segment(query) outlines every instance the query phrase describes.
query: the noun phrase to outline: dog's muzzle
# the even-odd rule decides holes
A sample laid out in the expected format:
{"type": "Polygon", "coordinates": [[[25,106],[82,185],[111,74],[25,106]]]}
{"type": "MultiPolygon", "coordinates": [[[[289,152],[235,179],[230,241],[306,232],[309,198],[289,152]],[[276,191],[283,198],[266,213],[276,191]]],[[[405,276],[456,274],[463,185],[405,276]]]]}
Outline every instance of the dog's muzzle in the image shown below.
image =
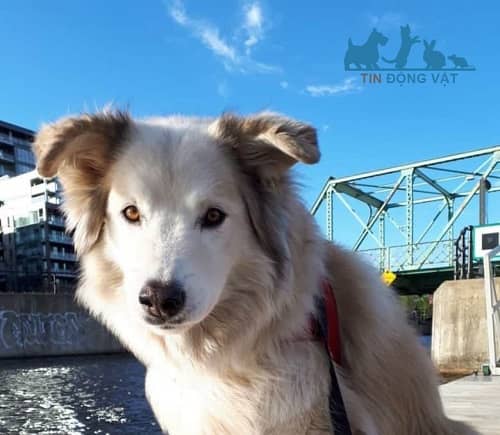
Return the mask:
{"type": "Polygon", "coordinates": [[[159,321],[166,322],[175,318],[183,309],[185,305],[186,293],[181,284],[176,280],[165,282],[153,280],[147,282],[141,290],[139,296],[139,302],[143,307],[144,310],[155,324],[159,321]]]}

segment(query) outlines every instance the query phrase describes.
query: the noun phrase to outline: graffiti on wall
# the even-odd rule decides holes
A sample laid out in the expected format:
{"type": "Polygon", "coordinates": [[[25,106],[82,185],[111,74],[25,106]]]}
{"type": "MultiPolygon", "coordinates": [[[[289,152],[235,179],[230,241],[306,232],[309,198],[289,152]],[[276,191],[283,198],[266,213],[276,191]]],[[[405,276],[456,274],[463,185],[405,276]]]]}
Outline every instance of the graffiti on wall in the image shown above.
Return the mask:
{"type": "Polygon", "coordinates": [[[25,349],[36,346],[48,346],[52,345],[61,346],[72,346],[81,344],[85,337],[85,328],[90,319],[86,315],[74,312],[56,313],[19,313],[9,310],[0,310],[0,349],[25,349]]]}

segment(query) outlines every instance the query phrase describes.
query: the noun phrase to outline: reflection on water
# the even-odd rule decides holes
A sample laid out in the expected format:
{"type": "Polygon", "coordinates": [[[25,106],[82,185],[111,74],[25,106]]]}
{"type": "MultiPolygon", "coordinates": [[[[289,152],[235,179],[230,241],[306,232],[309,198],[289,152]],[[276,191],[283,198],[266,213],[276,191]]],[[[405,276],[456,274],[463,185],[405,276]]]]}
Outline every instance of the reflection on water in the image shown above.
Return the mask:
{"type": "Polygon", "coordinates": [[[0,360],[0,434],[161,434],[144,395],[144,369],[132,356],[122,355],[65,357],[16,360],[0,360]]]}

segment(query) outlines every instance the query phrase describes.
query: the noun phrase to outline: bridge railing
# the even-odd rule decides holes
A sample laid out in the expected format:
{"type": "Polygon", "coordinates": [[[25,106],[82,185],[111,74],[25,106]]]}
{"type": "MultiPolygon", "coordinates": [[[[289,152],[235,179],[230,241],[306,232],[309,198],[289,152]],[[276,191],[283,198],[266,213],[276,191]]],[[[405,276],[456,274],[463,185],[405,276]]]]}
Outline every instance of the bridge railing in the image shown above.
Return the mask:
{"type": "Polygon", "coordinates": [[[454,240],[448,239],[439,241],[423,242],[410,245],[398,245],[357,251],[381,271],[388,270],[395,272],[418,270],[431,268],[448,267],[452,267],[454,263],[454,240]]]}

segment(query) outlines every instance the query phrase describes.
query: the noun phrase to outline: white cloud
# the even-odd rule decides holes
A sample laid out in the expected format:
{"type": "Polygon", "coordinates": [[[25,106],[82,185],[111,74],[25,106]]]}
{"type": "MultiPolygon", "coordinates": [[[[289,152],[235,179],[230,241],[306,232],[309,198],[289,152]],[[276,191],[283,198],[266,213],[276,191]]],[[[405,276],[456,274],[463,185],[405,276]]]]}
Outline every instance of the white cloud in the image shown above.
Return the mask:
{"type": "Polygon", "coordinates": [[[362,89],[362,87],[356,83],[356,78],[351,77],[344,80],[343,82],[336,84],[309,85],[305,87],[305,92],[314,97],[331,96],[354,92],[362,89]]]}
{"type": "Polygon", "coordinates": [[[263,15],[259,4],[256,2],[248,4],[244,7],[244,22],[241,28],[246,32],[246,38],[241,47],[236,44],[229,42],[221,36],[218,28],[212,24],[204,20],[193,18],[187,14],[182,0],[171,0],[167,2],[168,12],[170,16],[176,23],[185,28],[217,57],[223,62],[225,68],[230,71],[266,73],[275,73],[281,71],[279,67],[256,61],[250,56],[253,47],[262,40],[263,34],[263,15]]]}
{"type": "Polygon", "coordinates": [[[189,21],[190,21],[186,15],[185,10],[183,5],[180,1],[174,0],[173,0],[169,9],[169,12],[171,16],[178,24],[186,26],[189,25],[189,21]]]}
{"type": "Polygon", "coordinates": [[[289,83],[286,81],[281,81],[280,83],[280,87],[284,89],[287,89],[289,87],[289,83]]]}
{"type": "Polygon", "coordinates": [[[220,37],[218,29],[203,21],[190,18],[186,13],[184,6],[181,0],[173,0],[170,4],[169,11],[170,15],[175,22],[188,29],[209,49],[217,56],[221,58],[224,62],[235,63],[237,62],[236,50],[220,37]]]}
{"type": "Polygon", "coordinates": [[[247,38],[244,42],[246,49],[246,54],[250,55],[252,49],[263,37],[263,15],[261,7],[258,2],[254,2],[244,6],[244,22],[243,27],[247,34],[247,38]]]}
{"type": "Polygon", "coordinates": [[[199,29],[199,36],[203,43],[218,56],[223,58],[232,62],[237,62],[238,57],[234,48],[226,43],[219,35],[218,29],[214,28],[206,27],[199,29]]]}
{"type": "Polygon", "coordinates": [[[386,12],[381,15],[370,15],[368,17],[371,27],[375,27],[381,30],[391,30],[395,28],[399,28],[400,25],[406,25],[405,18],[402,14],[393,12],[386,12]]]}

